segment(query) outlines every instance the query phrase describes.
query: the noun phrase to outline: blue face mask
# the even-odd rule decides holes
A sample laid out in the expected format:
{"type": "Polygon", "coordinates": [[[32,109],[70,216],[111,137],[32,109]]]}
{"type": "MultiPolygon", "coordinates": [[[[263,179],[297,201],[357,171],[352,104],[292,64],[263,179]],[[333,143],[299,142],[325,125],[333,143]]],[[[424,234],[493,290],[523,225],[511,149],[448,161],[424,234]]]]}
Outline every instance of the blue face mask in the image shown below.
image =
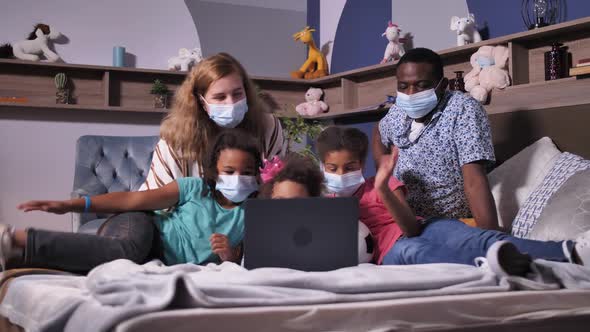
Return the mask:
{"type": "Polygon", "coordinates": [[[233,202],[238,203],[242,202],[248,198],[253,192],[257,191],[259,186],[257,180],[255,176],[235,175],[219,175],[216,184],[216,190],[222,193],[224,197],[233,202]]]}
{"type": "Polygon", "coordinates": [[[443,80],[441,79],[435,88],[430,89],[410,95],[408,95],[398,91],[396,99],[396,105],[404,111],[407,115],[409,117],[413,119],[418,119],[423,117],[430,113],[435,108],[438,103],[438,98],[435,91],[443,80]]]}
{"type": "Polygon", "coordinates": [[[343,197],[348,197],[353,195],[365,181],[365,180],[362,174],[362,170],[358,170],[341,175],[330,173],[324,171],[324,175],[326,187],[330,192],[334,193],[338,196],[343,197]]]}
{"type": "Polygon", "coordinates": [[[247,99],[245,98],[241,100],[234,104],[213,104],[207,103],[204,97],[201,97],[203,101],[207,107],[209,116],[215,123],[221,127],[226,128],[234,128],[241,123],[247,113],[248,109],[247,99]]]}
{"type": "Polygon", "coordinates": [[[481,68],[483,69],[483,68],[495,65],[495,61],[494,59],[495,58],[479,56],[476,61],[481,68]]]}

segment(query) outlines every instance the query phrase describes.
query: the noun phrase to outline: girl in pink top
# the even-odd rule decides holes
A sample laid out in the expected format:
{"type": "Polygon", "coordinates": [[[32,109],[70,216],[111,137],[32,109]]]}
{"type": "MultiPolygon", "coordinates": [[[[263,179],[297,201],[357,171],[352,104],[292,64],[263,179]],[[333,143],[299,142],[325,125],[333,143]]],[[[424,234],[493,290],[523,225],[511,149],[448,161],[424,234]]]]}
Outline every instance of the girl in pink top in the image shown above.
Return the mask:
{"type": "Polygon", "coordinates": [[[417,218],[405,199],[406,190],[403,184],[392,176],[398,157],[398,150],[394,146],[391,154],[383,157],[375,177],[365,180],[362,172],[368,149],[368,137],[356,128],[329,127],[320,134],[317,141],[317,148],[323,167],[326,187],[329,192],[339,196],[355,196],[359,198],[361,220],[370,230],[376,243],[375,262],[379,264],[395,264],[454,263],[473,265],[476,258],[487,256],[489,265],[500,275],[516,274],[523,275],[529,271],[532,258],[590,264],[590,231],[584,233],[574,241],[537,241],[517,238],[498,231],[481,229],[468,226],[458,220],[431,216],[427,219],[417,218]]]}

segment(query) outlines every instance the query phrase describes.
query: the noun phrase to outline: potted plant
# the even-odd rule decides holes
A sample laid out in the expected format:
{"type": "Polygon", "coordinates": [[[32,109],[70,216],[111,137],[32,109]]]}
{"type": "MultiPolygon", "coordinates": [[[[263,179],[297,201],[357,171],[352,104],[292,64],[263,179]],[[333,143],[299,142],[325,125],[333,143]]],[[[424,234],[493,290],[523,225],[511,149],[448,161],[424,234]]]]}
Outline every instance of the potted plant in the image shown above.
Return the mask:
{"type": "Polygon", "coordinates": [[[296,153],[312,158],[316,163],[320,163],[312,150],[312,146],[306,142],[315,141],[324,128],[324,126],[322,122],[315,120],[307,120],[298,115],[295,117],[282,117],[280,118],[287,144],[287,154],[291,152],[294,148],[296,153]],[[294,145],[300,145],[302,144],[306,144],[302,146],[291,146],[294,145]]]}
{"type": "Polygon", "coordinates": [[[56,74],[54,79],[56,88],[57,88],[56,97],[56,103],[59,104],[69,104],[70,102],[70,92],[68,88],[67,87],[68,79],[65,73],[59,73],[57,74],[56,74]]]}
{"type": "Polygon", "coordinates": [[[157,78],[154,82],[150,91],[150,93],[154,95],[154,107],[157,108],[167,108],[167,99],[169,91],[166,85],[159,80],[157,78]]]}

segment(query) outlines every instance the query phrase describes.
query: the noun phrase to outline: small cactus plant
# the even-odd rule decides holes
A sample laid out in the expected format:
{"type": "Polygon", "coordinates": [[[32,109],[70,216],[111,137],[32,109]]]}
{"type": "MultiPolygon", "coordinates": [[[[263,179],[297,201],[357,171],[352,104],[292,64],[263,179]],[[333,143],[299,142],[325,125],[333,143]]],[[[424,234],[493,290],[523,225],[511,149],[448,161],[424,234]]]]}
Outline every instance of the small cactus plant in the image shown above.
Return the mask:
{"type": "Polygon", "coordinates": [[[57,89],[56,96],[56,103],[61,104],[69,104],[70,102],[70,91],[66,88],[68,80],[66,74],[64,73],[59,73],[57,74],[56,74],[54,79],[55,85],[57,89]]]}
{"type": "Polygon", "coordinates": [[[66,73],[59,73],[55,75],[55,85],[58,90],[62,90],[65,89],[67,82],[67,76],[64,74],[66,73]]]}

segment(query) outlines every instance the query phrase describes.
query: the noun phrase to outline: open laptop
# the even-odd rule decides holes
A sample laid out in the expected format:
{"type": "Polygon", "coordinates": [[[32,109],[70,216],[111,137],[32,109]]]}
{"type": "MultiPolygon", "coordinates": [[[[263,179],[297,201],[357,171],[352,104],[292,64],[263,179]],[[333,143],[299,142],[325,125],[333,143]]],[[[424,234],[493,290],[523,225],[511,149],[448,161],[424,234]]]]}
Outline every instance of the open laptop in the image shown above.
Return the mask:
{"type": "Polygon", "coordinates": [[[244,266],[248,269],[264,267],[280,267],[308,271],[327,271],[358,264],[358,199],[353,197],[344,198],[313,198],[291,199],[258,199],[248,200],[244,203],[245,219],[244,258],[244,266]]]}

